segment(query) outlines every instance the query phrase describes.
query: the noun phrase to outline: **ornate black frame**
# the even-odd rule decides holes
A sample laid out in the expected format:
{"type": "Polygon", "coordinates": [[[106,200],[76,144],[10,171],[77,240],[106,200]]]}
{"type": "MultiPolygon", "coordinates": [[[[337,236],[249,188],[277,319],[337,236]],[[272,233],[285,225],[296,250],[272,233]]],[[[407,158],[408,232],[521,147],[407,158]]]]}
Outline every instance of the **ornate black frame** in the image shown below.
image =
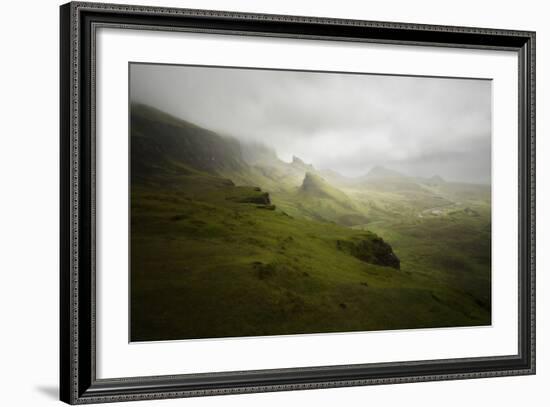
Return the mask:
{"type": "Polygon", "coordinates": [[[303,389],[531,374],[535,373],[535,32],[305,17],[238,13],[229,12],[73,2],[60,7],[60,104],[61,154],[60,177],[61,186],[60,225],[60,399],[68,403],[75,404],[303,389]],[[518,291],[519,299],[519,347],[517,355],[405,362],[181,375],[107,379],[97,379],[95,371],[95,199],[95,115],[95,28],[107,25],[130,29],[169,30],[343,41],[353,41],[517,51],[519,58],[519,237],[518,291]]]}

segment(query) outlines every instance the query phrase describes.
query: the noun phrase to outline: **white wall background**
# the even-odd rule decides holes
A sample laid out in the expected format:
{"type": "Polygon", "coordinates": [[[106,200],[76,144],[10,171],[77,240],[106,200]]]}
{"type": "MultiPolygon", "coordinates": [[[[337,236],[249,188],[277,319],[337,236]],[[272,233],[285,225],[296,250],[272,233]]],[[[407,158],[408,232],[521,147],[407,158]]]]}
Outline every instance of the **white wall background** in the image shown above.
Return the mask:
{"type": "MultiPolygon", "coordinates": [[[[58,360],[58,68],[59,0],[33,1],[3,3],[0,30],[0,192],[0,377],[0,404],[8,406],[33,406],[57,404],[58,360]]],[[[548,313],[550,298],[546,293],[549,280],[545,272],[550,265],[546,249],[550,244],[550,217],[545,209],[550,203],[550,185],[544,182],[550,166],[544,157],[550,155],[550,146],[546,136],[550,122],[545,113],[549,108],[550,83],[547,76],[550,54],[550,34],[544,2],[533,0],[516,1],[498,0],[489,1],[463,0],[459,2],[388,0],[381,2],[290,0],[255,1],[251,0],[159,0],[133,1],[137,4],[334,17],[533,30],[537,30],[538,178],[538,274],[537,278],[538,372],[536,376],[348,388],[325,390],[273,393],[148,402],[148,405],[169,406],[185,404],[191,406],[367,405],[449,406],[480,405],[510,406],[522,404],[545,405],[550,399],[550,363],[548,313]]]]}

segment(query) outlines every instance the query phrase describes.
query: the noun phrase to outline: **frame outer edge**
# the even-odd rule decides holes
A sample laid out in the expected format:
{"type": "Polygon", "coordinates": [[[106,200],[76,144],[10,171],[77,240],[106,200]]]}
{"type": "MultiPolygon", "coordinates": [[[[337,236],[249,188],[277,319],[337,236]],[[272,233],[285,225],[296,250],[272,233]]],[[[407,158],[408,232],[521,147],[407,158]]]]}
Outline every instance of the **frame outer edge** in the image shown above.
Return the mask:
{"type": "Polygon", "coordinates": [[[71,291],[70,284],[70,216],[66,216],[70,209],[70,123],[70,113],[69,104],[71,84],[70,73],[70,7],[66,5],[60,7],[60,85],[59,89],[60,103],[60,222],[60,279],[59,283],[60,295],[60,306],[59,310],[60,322],[59,330],[60,334],[59,362],[60,366],[60,383],[59,396],[61,401],[70,402],[71,384],[70,380],[71,362],[70,357],[72,345],[70,341],[71,336],[70,329],[70,311],[68,305],[71,291]]]}
{"type": "Polygon", "coordinates": [[[506,30],[494,28],[483,28],[471,26],[456,26],[390,21],[378,21],[316,16],[273,14],[266,14],[250,12],[199,9],[125,4],[75,1],[70,3],[79,9],[88,10],[119,12],[128,12],[138,14],[160,14],[168,16],[177,16],[214,17],[230,19],[289,22],[319,24],[328,24],[346,26],[357,26],[383,28],[419,30],[417,31],[428,30],[432,31],[477,34],[506,35],[520,37],[528,37],[535,32],[523,30],[506,30]]]}
{"type": "Polygon", "coordinates": [[[530,279],[531,283],[530,300],[531,311],[530,332],[531,346],[530,365],[532,374],[536,374],[536,33],[531,31],[529,43],[530,55],[529,61],[530,67],[530,86],[528,90],[530,98],[529,102],[530,106],[529,129],[530,133],[530,215],[531,219],[530,242],[530,279]]]}
{"type": "Polygon", "coordinates": [[[79,325],[79,227],[80,175],[79,168],[80,164],[79,109],[80,80],[79,47],[79,5],[75,3],[68,3],[61,6],[61,40],[65,45],[66,49],[61,58],[60,64],[67,77],[62,79],[61,84],[62,88],[61,103],[62,120],[61,127],[65,130],[61,133],[63,153],[61,167],[66,169],[68,173],[61,175],[69,178],[63,180],[62,188],[66,193],[62,196],[65,211],[61,214],[62,222],[66,222],[69,230],[62,236],[67,253],[62,254],[66,263],[61,271],[61,277],[65,279],[65,285],[62,293],[64,297],[61,303],[62,313],[61,321],[63,330],[68,337],[67,342],[64,346],[68,349],[62,349],[60,399],[69,404],[76,404],[82,401],[79,390],[79,378],[82,373],[79,369],[80,350],[78,329],[79,325]]]}
{"type": "Polygon", "coordinates": [[[536,328],[535,323],[535,271],[536,265],[535,248],[535,157],[535,86],[535,33],[531,31],[503,30],[453,26],[440,26],[417,24],[279,15],[273,15],[220,11],[185,9],[98,3],[72,2],[61,6],[61,47],[69,45],[68,50],[60,53],[61,72],[70,74],[60,80],[61,158],[61,170],[70,169],[70,177],[61,173],[61,249],[66,248],[71,251],[61,253],[61,316],[60,331],[69,333],[68,348],[61,338],[60,355],[60,399],[70,404],[83,404],[121,401],[144,400],[275,391],[313,389],[380,384],[388,384],[427,381],[449,380],[534,374],[536,370],[535,341],[536,328]],[[205,17],[236,19],[268,20],[273,21],[363,26],[368,27],[495,35],[506,35],[525,38],[526,42],[529,86],[524,90],[530,95],[525,102],[529,106],[528,129],[530,141],[529,160],[529,195],[530,235],[529,239],[530,315],[529,328],[531,351],[528,356],[529,366],[525,369],[450,374],[336,381],[207,389],[203,390],[159,391],[152,390],[136,394],[126,394],[96,395],[92,388],[79,391],[79,375],[91,373],[79,371],[79,339],[78,335],[79,317],[79,237],[80,181],[80,105],[80,51],[80,12],[86,10],[205,17]]]}

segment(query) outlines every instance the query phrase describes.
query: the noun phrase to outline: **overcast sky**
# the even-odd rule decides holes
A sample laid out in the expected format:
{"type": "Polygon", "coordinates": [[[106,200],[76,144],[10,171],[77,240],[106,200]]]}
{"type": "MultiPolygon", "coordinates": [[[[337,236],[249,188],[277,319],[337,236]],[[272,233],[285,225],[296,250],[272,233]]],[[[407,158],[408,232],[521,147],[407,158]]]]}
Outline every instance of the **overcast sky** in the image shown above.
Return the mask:
{"type": "Polygon", "coordinates": [[[243,140],[260,142],[274,149],[282,160],[291,161],[293,154],[320,169],[331,169],[347,176],[361,176],[377,164],[412,175],[423,176],[439,175],[449,180],[490,183],[491,164],[491,80],[481,80],[407,77],[359,74],[345,74],[137,64],[131,64],[131,101],[147,104],[211,130],[243,140]]]}

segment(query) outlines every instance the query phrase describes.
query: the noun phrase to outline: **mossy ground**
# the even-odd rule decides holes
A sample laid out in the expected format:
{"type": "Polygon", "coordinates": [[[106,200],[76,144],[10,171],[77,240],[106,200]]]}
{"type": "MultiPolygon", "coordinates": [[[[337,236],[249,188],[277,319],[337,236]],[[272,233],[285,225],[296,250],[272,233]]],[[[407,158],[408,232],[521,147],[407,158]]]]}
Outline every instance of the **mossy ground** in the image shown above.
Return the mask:
{"type": "Polygon", "coordinates": [[[261,210],[256,203],[246,203],[247,198],[264,193],[253,187],[238,187],[226,179],[193,171],[186,171],[187,175],[178,175],[160,183],[134,183],[131,192],[131,340],[136,341],[248,336],[482,325],[490,324],[490,241],[490,229],[480,219],[459,211],[442,217],[383,220],[368,227],[390,243],[401,262],[401,270],[367,263],[338,248],[338,241],[354,241],[365,236],[366,232],[332,223],[293,216],[279,208],[275,199],[276,210],[261,210]]]}

